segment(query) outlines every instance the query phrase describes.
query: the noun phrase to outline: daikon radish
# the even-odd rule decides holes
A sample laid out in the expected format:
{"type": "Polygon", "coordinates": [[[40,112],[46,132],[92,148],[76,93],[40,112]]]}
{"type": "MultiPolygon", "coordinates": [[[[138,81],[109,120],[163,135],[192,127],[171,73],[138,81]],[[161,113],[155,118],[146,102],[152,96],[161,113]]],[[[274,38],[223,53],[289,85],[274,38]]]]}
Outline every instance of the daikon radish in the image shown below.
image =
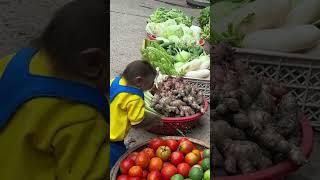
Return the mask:
{"type": "Polygon", "coordinates": [[[180,72],[178,71],[183,71],[187,72],[192,71],[199,70],[200,67],[202,63],[201,60],[197,59],[195,59],[191,61],[186,63],[183,65],[179,67],[178,67],[177,71],[180,72]]]}
{"type": "Polygon", "coordinates": [[[202,62],[201,66],[200,64],[199,70],[205,69],[209,69],[210,67],[210,61],[204,61],[206,62],[202,62]]]}
{"type": "Polygon", "coordinates": [[[318,20],[320,17],[320,0],[303,0],[302,2],[298,3],[296,7],[292,10],[291,10],[286,19],[284,26],[293,26],[307,24],[311,24],[318,20]]]}
{"type": "Polygon", "coordinates": [[[202,69],[204,70],[190,71],[185,74],[185,77],[194,78],[205,78],[209,77],[210,73],[210,70],[206,69],[202,69]]]}
{"type": "Polygon", "coordinates": [[[320,57],[320,42],[318,42],[318,45],[313,48],[309,50],[304,53],[306,55],[308,55],[316,57],[320,57]]]}
{"type": "Polygon", "coordinates": [[[256,1],[249,3],[245,6],[235,10],[234,12],[227,16],[223,18],[218,22],[214,26],[214,30],[219,33],[226,32],[229,22],[236,26],[240,24],[249,14],[254,15],[250,18],[250,22],[242,23],[239,28],[240,32],[245,34],[259,30],[264,29],[278,27],[283,24],[288,14],[291,9],[291,0],[256,0],[256,1]]]}
{"type": "Polygon", "coordinates": [[[264,30],[251,33],[246,36],[243,41],[243,47],[246,48],[258,49],[271,50],[285,52],[296,52],[302,50],[308,49],[313,47],[317,44],[320,39],[320,30],[316,27],[312,25],[301,25],[301,26],[281,28],[275,29],[264,30]]]}

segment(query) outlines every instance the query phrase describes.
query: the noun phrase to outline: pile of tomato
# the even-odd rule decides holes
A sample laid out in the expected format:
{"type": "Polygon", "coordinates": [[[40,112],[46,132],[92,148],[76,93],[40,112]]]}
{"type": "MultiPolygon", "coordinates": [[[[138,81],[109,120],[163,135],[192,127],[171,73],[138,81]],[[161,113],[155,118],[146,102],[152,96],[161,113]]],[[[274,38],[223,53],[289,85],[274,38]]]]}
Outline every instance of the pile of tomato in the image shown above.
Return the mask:
{"type": "Polygon", "coordinates": [[[120,174],[117,178],[117,180],[183,180],[187,179],[192,180],[210,180],[210,150],[208,149],[203,150],[197,149],[195,145],[191,141],[186,138],[182,138],[178,140],[170,139],[154,138],[149,142],[148,147],[139,152],[133,152],[125,159],[120,162],[120,174]]]}

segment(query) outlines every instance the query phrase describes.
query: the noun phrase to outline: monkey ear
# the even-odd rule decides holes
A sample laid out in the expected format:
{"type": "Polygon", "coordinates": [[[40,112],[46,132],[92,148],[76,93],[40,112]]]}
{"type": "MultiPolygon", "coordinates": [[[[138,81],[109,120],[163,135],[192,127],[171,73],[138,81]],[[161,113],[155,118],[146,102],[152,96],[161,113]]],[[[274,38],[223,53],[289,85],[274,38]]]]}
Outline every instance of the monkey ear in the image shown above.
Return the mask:
{"type": "Polygon", "coordinates": [[[107,63],[106,54],[106,53],[101,50],[102,49],[96,48],[91,48],[84,50],[80,53],[81,62],[83,69],[82,67],[83,72],[80,73],[82,73],[89,78],[96,78],[101,75],[102,72],[105,72],[105,70],[103,70],[107,68],[106,63],[107,63]]]}

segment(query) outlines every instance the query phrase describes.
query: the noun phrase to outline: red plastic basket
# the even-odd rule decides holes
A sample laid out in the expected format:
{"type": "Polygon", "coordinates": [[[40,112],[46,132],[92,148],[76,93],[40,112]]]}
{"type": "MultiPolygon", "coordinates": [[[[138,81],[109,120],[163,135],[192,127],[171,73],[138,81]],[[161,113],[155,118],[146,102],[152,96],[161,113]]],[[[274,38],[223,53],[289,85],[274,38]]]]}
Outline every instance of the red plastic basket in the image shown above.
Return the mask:
{"type": "MultiPolygon", "coordinates": [[[[283,179],[290,173],[295,171],[300,168],[299,167],[288,160],[286,160],[272,167],[253,173],[245,175],[230,176],[226,176],[216,177],[213,179],[218,180],[279,180],[283,179]]],[[[310,122],[305,116],[302,112],[298,115],[302,125],[302,139],[300,147],[306,157],[309,158],[313,148],[313,142],[314,138],[313,134],[313,130],[311,126],[310,122]]]]}
{"type": "MultiPolygon", "coordinates": [[[[160,120],[160,125],[155,126],[149,129],[149,131],[156,134],[167,135],[177,135],[179,134],[189,132],[187,131],[194,127],[198,121],[203,115],[204,114],[199,112],[191,116],[183,117],[162,117],[160,120]]],[[[204,103],[204,107],[205,113],[208,109],[208,102],[205,98],[204,103]]]]}
{"type": "MultiPolygon", "coordinates": [[[[147,35],[150,41],[151,40],[156,40],[157,37],[154,35],[147,33],[147,35]]],[[[205,44],[205,40],[202,38],[200,38],[199,45],[202,46],[205,44]]]]}

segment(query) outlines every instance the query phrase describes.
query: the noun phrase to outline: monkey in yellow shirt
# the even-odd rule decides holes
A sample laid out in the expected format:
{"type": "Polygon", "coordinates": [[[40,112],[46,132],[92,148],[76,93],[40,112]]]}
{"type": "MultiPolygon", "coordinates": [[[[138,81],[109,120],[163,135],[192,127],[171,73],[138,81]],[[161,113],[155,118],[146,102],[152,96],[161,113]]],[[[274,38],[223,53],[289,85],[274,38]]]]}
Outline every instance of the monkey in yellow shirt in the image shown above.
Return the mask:
{"type": "Polygon", "coordinates": [[[109,179],[109,138],[108,105],[105,93],[108,89],[108,65],[106,53],[108,49],[107,40],[107,26],[106,5],[104,0],[76,0],[67,4],[58,11],[43,32],[36,46],[22,49],[11,55],[0,59],[0,179],[7,180],[86,180],[109,179]]]}
{"type": "Polygon", "coordinates": [[[157,71],[146,61],[135,61],[129,64],[128,64],[121,76],[117,77],[111,81],[110,86],[110,152],[111,161],[110,167],[112,167],[120,157],[126,150],[126,148],[124,144],[124,140],[131,126],[139,124],[144,118],[144,95],[143,91],[151,89],[153,87],[154,81],[157,75],[157,71]]]}

